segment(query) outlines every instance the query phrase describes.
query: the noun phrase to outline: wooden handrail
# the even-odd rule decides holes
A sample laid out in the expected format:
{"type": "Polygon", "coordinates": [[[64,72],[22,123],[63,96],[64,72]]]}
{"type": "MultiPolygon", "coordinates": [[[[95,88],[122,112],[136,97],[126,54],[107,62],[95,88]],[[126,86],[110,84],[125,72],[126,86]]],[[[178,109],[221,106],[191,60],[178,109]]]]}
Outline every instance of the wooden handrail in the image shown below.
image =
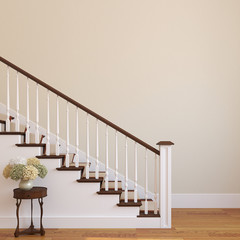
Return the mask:
{"type": "Polygon", "coordinates": [[[160,151],[143,141],[111,122],[79,103],[67,96],[61,92],[42,81],[29,73],[0,56],[0,61],[7,65],[8,66],[14,69],[18,72],[42,86],[52,92],[79,108],[108,125],[119,132],[145,147],[151,151],[159,155],[160,155],[160,151]]]}

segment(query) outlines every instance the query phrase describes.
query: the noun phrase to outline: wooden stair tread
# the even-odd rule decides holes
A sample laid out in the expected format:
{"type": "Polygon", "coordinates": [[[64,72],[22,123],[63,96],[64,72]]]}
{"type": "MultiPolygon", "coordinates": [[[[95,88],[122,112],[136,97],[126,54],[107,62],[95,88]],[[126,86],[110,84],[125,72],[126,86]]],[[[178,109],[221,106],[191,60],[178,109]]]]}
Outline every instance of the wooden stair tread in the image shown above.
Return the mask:
{"type": "Polygon", "coordinates": [[[39,155],[37,156],[36,157],[36,158],[43,159],[56,159],[65,158],[66,155],[39,155]]]}
{"type": "MultiPolygon", "coordinates": [[[[147,201],[153,201],[153,199],[148,198],[147,201]]],[[[143,202],[146,200],[144,199],[140,198],[142,199],[138,199],[143,202]]]]}
{"type": "Polygon", "coordinates": [[[123,192],[120,190],[116,191],[114,190],[110,190],[110,188],[107,192],[105,189],[99,189],[101,190],[97,192],[98,194],[103,195],[119,195],[123,192]]]}
{"type": "Polygon", "coordinates": [[[25,132],[9,132],[3,131],[5,132],[0,132],[0,135],[21,135],[25,136],[25,132]]]}
{"type": "Polygon", "coordinates": [[[29,144],[25,143],[21,143],[23,144],[15,144],[16,146],[21,147],[46,147],[46,144],[40,143],[27,143],[29,144]]]}
{"type": "Polygon", "coordinates": [[[101,183],[102,182],[104,178],[100,177],[98,178],[100,179],[96,179],[93,177],[89,177],[91,178],[87,179],[84,177],[82,178],[77,180],[77,182],[82,183],[82,182],[87,183],[93,183],[97,182],[101,183]]]}
{"type": "Polygon", "coordinates": [[[129,201],[125,203],[124,200],[121,200],[119,204],[117,204],[117,206],[122,207],[140,207],[142,205],[141,201],[139,201],[136,203],[133,201],[129,201]]]}
{"type": "Polygon", "coordinates": [[[63,166],[64,167],[56,168],[58,171],[80,171],[84,169],[84,166],[74,167],[76,166],[71,166],[67,167],[63,166]]]}
{"type": "Polygon", "coordinates": [[[148,214],[145,214],[143,210],[141,210],[139,215],[136,217],[160,217],[159,210],[157,214],[154,214],[154,211],[148,211],[148,214]]]}
{"type": "Polygon", "coordinates": [[[6,124],[6,121],[4,120],[0,120],[0,124],[6,124]]]}

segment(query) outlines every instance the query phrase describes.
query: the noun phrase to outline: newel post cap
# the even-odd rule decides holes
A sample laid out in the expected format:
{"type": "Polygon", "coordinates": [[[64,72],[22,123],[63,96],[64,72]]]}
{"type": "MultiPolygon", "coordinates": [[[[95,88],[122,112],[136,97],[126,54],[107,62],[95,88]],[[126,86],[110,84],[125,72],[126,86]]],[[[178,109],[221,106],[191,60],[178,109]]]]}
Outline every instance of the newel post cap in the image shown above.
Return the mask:
{"type": "Polygon", "coordinates": [[[156,144],[161,146],[162,145],[174,145],[174,143],[170,141],[161,141],[156,144]]]}

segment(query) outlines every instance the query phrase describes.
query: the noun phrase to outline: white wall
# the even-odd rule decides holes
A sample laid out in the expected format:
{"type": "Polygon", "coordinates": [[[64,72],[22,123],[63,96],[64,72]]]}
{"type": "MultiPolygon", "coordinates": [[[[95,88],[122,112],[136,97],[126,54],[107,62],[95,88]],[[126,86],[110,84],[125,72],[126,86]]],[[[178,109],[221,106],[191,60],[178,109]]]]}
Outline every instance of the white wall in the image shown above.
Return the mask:
{"type": "MultiPolygon", "coordinates": [[[[240,27],[239,1],[235,0],[166,0],[135,0],[69,1],[65,0],[55,1],[0,1],[0,51],[1,55],[100,114],[154,146],[160,140],[170,140],[176,143],[173,150],[173,193],[239,193],[240,185],[239,169],[240,115],[240,27]]],[[[4,102],[3,86],[0,101],[4,102]]],[[[5,74],[2,70],[0,74],[2,80],[5,74]]],[[[43,126],[46,119],[41,119],[43,126]]],[[[94,145],[90,151],[94,153],[94,145]]]]}

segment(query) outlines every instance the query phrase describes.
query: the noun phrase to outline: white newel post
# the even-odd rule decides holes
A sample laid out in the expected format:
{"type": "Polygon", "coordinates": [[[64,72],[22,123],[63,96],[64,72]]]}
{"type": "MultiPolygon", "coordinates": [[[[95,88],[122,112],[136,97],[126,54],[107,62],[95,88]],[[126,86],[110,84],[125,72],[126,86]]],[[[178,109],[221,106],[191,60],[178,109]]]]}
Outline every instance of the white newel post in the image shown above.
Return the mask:
{"type": "Polygon", "coordinates": [[[175,144],[169,141],[160,141],[160,142],[156,144],[159,145],[160,153],[160,192],[159,196],[161,223],[161,228],[171,228],[171,147],[175,144]]]}

